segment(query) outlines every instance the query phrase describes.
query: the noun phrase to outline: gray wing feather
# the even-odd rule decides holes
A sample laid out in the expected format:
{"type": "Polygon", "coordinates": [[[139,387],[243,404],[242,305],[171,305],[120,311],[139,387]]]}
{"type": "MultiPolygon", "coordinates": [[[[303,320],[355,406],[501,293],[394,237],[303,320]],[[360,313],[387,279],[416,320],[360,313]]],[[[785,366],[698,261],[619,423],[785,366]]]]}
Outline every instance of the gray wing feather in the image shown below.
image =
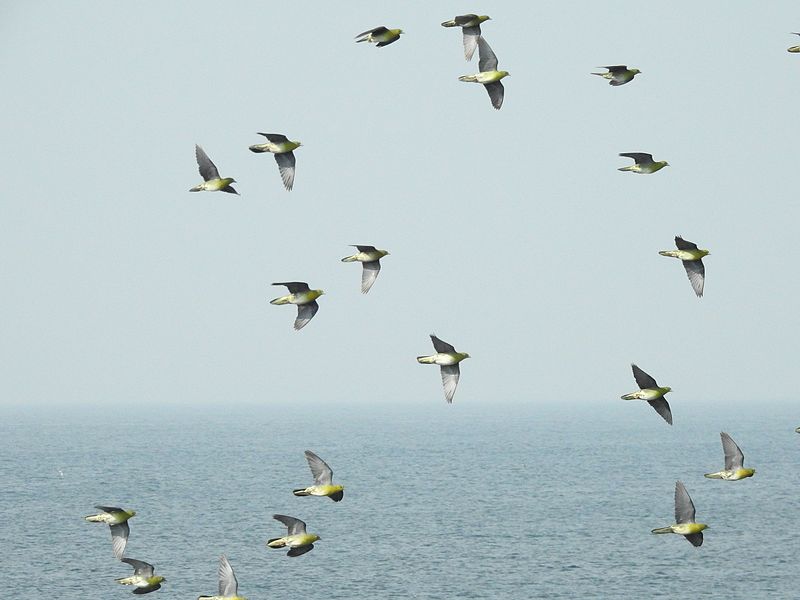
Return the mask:
{"type": "Polygon", "coordinates": [[[684,536],[693,546],[698,547],[703,544],[703,532],[697,532],[699,533],[689,534],[684,536]]]}
{"type": "Polygon", "coordinates": [[[648,164],[653,162],[653,158],[651,154],[645,153],[637,153],[620,153],[619,156],[626,157],[630,158],[634,160],[636,164],[648,164]]]}
{"type": "Polygon", "coordinates": [[[199,168],[199,172],[205,181],[220,179],[219,173],[216,167],[202,148],[198,145],[196,145],[196,158],[199,168]]]}
{"type": "Polygon", "coordinates": [[[655,380],[649,375],[639,368],[635,363],[631,365],[635,380],[640,389],[656,388],[659,387],[655,380]]]}
{"type": "Polygon", "coordinates": [[[288,535],[294,535],[300,533],[306,533],[306,526],[305,522],[290,516],[276,514],[272,517],[284,524],[288,529],[288,535]]]}
{"type": "Polygon", "coordinates": [[[376,250],[377,249],[373,246],[367,245],[352,245],[352,247],[356,247],[359,251],[360,252],[371,252],[376,250]]]}
{"type": "Polygon", "coordinates": [[[628,70],[626,65],[614,65],[610,66],[603,66],[598,68],[604,68],[608,70],[609,72],[614,74],[618,73],[622,73],[628,70]]]}
{"type": "Polygon", "coordinates": [[[466,61],[470,61],[472,59],[478,44],[478,39],[480,38],[481,34],[480,26],[476,26],[472,27],[465,27],[462,29],[463,33],[463,42],[466,61]]]}
{"type": "Polygon", "coordinates": [[[293,152],[287,152],[285,153],[275,154],[275,159],[278,165],[279,171],[284,185],[287,190],[291,191],[292,189],[295,176],[295,168],[296,160],[293,152]]]}
{"type": "Polygon", "coordinates": [[[314,453],[306,449],[305,454],[306,458],[315,481],[315,485],[331,485],[333,474],[332,470],[327,463],[314,453]]]}
{"type": "Polygon", "coordinates": [[[681,481],[677,481],[675,489],[675,518],[677,524],[695,523],[695,507],[684,485],[681,481]]]}
{"type": "Polygon", "coordinates": [[[362,262],[362,275],[361,292],[365,294],[370,290],[377,278],[381,268],[380,261],[362,262]]]}
{"type": "Polygon", "coordinates": [[[238,594],[238,582],[235,576],[233,569],[225,555],[221,555],[220,558],[218,573],[219,585],[219,596],[224,597],[236,597],[238,594]]]}
{"type": "Polygon", "coordinates": [[[154,571],[154,567],[150,564],[143,561],[138,560],[129,558],[122,558],[121,561],[130,565],[134,568],[134,575],[140,575],[145,577],[149,577],[153,576],[154,571]]]}
{"type": "Polygon", "coordinates": [[[662,416],[668,424],[672,425],[673,423],[671,411],[670,407],[666,399],[662,398],[660,398],[653,400],[648,400],[649,405],[654,408],[658,414],[662,416]]]}
{"type": "Polygon", "coordinates": [[[700,260],[688,261],[682,261],[688,277],[694,291],[698,297],[703,297],[705,270],[704,265],[701,258],[700,260]]]}
{"type": "Polygon", "coordinates": [[[442,366],[441,367],[441,375],[445,396],[447,403],[452,403],[459,379],[460,375],[459,364],[442,366]]]}
{"type": "Polygon", "coordinates": [[[298,313],[294,325],[294,329],[298,331],[308,324],[320,308],[316,300],[309,303],[298,305],[298,313]]]}
{"type": "Polygon", "coordinates": [[[127,521],[118,524],[110,525],[113,552],[115,557],[120,560],[122,559],[126,547],[129,534],[129,526],[127,521]]]}
{"type": "Polygon", "coordinates": [[[435,334],[430,334],[430,338],[437,353],[455,352],[456,351],[454,347],[438,338],[435,334]]]}
{"type": "Polygon", "coordinates": [[[497,70],[498,62],[497,58],[491,48],[482,36],[480,36],[477,41],[479,53],[479,71],[484,72],[497,70]]]}
{"type": "Polygon", "coordinates": [[[111,514],[115,512],[121,512],[123,508],[117,507],[104,506],[96,505],[95,508],[104,512],[111,514]]]}
{"type": "Polygon", "coordinates": [[[720,433],[725,459],[725,470],[731,470],[738,469],[743,467],[744,456],[741,450],[731,437],[730,435],[725,432],[720,433]]]}
{"type": "Polygon", "coordinates": [[[365,31],[355,36],[355,38],[359,38],[364,36],[382,34],[380,33],[385,33],[389,30],[384,26],[380,26],[375,28],[365,31]]]}
{"type": "Polygon", "coordinates": [[[267,133],[257,132],[258,134],[263,136],[267,138],[270,142],[274,143],[278,143],[287,142],[288,138],[283,134],[267,133]]]}
{"type": "Polygon", "coordinates": [[[309,285],[305,282],[275,282],[270,285],[277,286],[286,286],[289,292],[293,294],[295,293],[309,291],[309,285]]]}
{"type": "Polygon", "coordinates": [[[489,83],[487,84],[483,84],[488,93],[493,107],[497,110],[501,108],[504,98],[504,85],[499,81],[489,83]]]}
{"type": "Polygon", "coordinates": [[[677,248],[681,250],[685,250],[696,249],[698,248],[696,244],[691,242],[684,239],[680,236],[675,236],[674,240],[677,248]]]}

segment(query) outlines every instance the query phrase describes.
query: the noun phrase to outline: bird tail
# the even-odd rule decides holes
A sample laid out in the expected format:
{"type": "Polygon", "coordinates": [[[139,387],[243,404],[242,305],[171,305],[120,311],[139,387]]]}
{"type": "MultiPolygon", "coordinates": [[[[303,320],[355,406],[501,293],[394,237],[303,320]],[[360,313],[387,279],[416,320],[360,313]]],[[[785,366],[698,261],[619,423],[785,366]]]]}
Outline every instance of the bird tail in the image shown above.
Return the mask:
{"type": "Polygon", "coordinates": [[[356,39],[356,43],[364,42],[368,40],[369,38],[369,36],[368,35],[364,35],[356,39]]]}
{"type": "Polygon", "coordinates": [[[89,522],[103,522],[103,515],[97,514],[93,515],[91,515],[84,517],[85,520],[89,522]]]}
{"type": "Polygon", "coordinates": [[[477,82],[477,78],[476,75],[464,75],[466,76],[461,76],[459,77],[459,81],[466,82],[477,82]]]}
{"type": "Polygon", "coordinates": [[[264,144],[255,144],[257,145],[253,145],[249,146],[249,150],[252,152],[257,153],[261,153],[268,152],[264,144]]]}
{"type": "Polygon", "coordinates": [[[723,479],[722,474],[722,472],[716,472],[714,473],[704,474],[704,477],[712,479],[723,479]]]}
{"type": "Polygon", "coordinates": [[[127,585],[134,585],[135,583],[138,579],[134,577],[128,577],[124,578],[119,578],[115,579],[116,582],[120,584],[127,585]]]}
{"type": "Polygon", "coordinates": [[[657,528],[650,531],[654,534],[663,534],[672,533],[672,528],[670,527],[665,527],[661,528],[657,528]]]}
{"type": "Polygon", "coordinates": [[[590,74],[594,75],[601,76],[601,77],[605,75],[604,73],[595,73],[593,72],[590,74]]]}
{"type": "Polygon", "coordinates": [[[306,491],[306,487],[301,489],[294,489],[292,493],[296,496],[307,496],[311,495],[306,491]]]}
{"type": "Polygon", "coordinates": [[[631,165],[626,167],[618,168],[619,171],[633,171],[635,165],[631,165]]]}
{"type": "Polygon", "coordinates": [[[436,357],[432,356],[418,356],[417,359],[418,363],[425,364],[433,364],[436,357]]]}
{"type": "Polygon", "coordinates": [[[667,251],[659,251],[659,255],[665,256],[668,257],[676,257],[677,259],[677,251],[669,250],[665,250],[667,251]]]}
{"type": "Polygon", "coordinates": [[[621,396],[621,399],[626,400],[634,400],[638,399],[636,391],[628,394],[621,396]]]}
{"type": "Polygon", "coordinates": [[[352,255],[352,256],[345,257],[340,260],[343,262],[353,262],[357,261],[356,255],[352,255]]]}
{"type": "Polygon", "coordinates": [[[274,539],[269,539],[267,542],[267,546],[273,548],[281,548],[285,546],[286,544],[284,538],[272,538],[274,539]]]}
{"type": "Polygon", "coordinates": [[[456,25],[455,20],[450,20],[448,21],[443,22],[440,24],[444,27],[455,27],[456,25]]]}
{"type": "Polygon", "coordinates": [[[270,304],[275,305],[282,305],[287,304],[291,301],[290,300],[289,296],[281,296],[283,297],[276,298],[270,301],[270,304]]]}
{"type": "Polygon", "coordinates": [[[200,184],[189,189],[190,192],[196,192],[203,191],[203,184],[200,184]]]}

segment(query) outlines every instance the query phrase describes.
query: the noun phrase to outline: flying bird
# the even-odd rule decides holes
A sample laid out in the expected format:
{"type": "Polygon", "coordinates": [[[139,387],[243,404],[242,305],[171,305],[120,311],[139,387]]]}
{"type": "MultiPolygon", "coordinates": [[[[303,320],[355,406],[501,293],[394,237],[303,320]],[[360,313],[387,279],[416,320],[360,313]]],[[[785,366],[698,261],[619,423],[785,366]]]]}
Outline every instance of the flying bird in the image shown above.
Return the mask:
{"type": "Polygon", "coordinates": [[[703,475],[707,478],[716,479],[731,480],[735,481],[755,475],[755,469],[743,467],[744,456],[741,450],[728,433],[722,431],[720,434],[724,454],[725,466],[724,470],[703,475]]]}
{"type": "Polygon", "coordinates": [[[135,515],[137,511],[131,510],[126,510],[118,507],[100,506],[99,505],[94,507],[102,512],[84,517],[86,521],[106,523],[109,525],[112,539],[112,546],[114,555],[119,561],[123,557],[129,534],[129,526],[127,521],[135,515]]]}
{"type": "Polygon", "coordinates": [[[667,161],[653,161],[652,155],[647,153],[637,153],[620,153],[619,156],[631,158],[636,163],[627,167],[618,168],[619,171],[628,171],[641,174],[652,174],[666,166],[670,166],[667,161]]]}
{"type": "Polygon", "coordinates": [[[607,73],[591,73],[594,75],[600,76],[608,80],[611,86],[620,86],[632,81],[637,74],[642,72],[638,69],[633,68],[629,69],[626,65],[614,65],[612,66],[608,66],[596,67],[599,68],[607,69],[607,73]]]}
{"type": "Polygon", "coordinates": [[[352,245],[358,249],[358,253],[341,259],[342,262],[362,262],[362,279],[361,290],[364,295],[369,291],[377,278],[381,268],[380,261],[381,258],[390,254],[388,251],[377,249],[373,246],[365,245],[352,245]]]}
{"type": "Polygon", "coordinates": [[[202,148],[196,144],[196,158],[198,165],[200,174],[203,178],[204,182],[193,187],[189,191],[193,192],[204,191],[221,191],[235,194],[239,194],[230,184],[236,181],[232,178],[221,178],[217,168],[202,148]]]}
{"type": "Polygon", "coordinates": [[[166,581],[165,577],[154,575],[154,567],[150,563],[129,558],[122,558],[121,561],[131,565],[134,569],[134,575],[129,577],[116,579],[116,583],[135,586],[135,590],[131,591],[135,594],[146,594],[160,589],[162,582],[166,581]]]}
{"type": "Polygon", "coordinates": [[[400,29],[388,29],[383,25],[361,33],[354,37],[357,43],[362,42],[376,43],[378,47],[383,47],[397,41],[404,32],[400,29]]]}
{"type": "Polygon", "coordinates": [[[453,346],[441,340],[434,334],[430,334],[431,340],[436,351],[436,354],[428,356],[418,356],[417,361],[422,364],[435,364],[440,365],[442,381],[446,400],[448,404],[452,403],[460,375],[459,363],[463,360],[471,356],[467,353],[457,352],[453,346]]]}
{"type": "Polygon", "coordinates": [[[344,486],[332,484],[333,472],[329,465],[318,456],[310,450],[306,450],[305,455],[314,479],[314,485],[308,487],[293,490],[294,496],[326,496],[337,502],[342,500],[344,486]]]}
{"type": "Polygon", "coordinates": [[[459,80],[465,82],[475,82],[483,84],[489,95],[493,107],[498,110],[501,108],[504,98],[504,88],[500,80],[509,75],[508,71],[497,71],[498,60],[491,48],[482,36],[479,36],[477,41],[479,53],[479,73],[472,75],[459,76],[459,80]]]}
{"type": "Polygon", "coordinates": [[[690,543],[696,547],[702,546],[703,540],[703,536],[702,531],[708,528],[708,525],[695,522],[695,507],[684,485],[681,481],[677,481],[675,489],[675,515],[676,523],[666,527],[653,529],[651,533],[658,534],[674,533],[684,536],[690,543]]]}
{"type": "Polygon", "coordinates": [[[298,311],[296,319],[294,323],[294,328],[297,332],[304,327],[312,319],[319,309],[319,304],[315,301],[318,297],[324,294],[324,290],[311,290],[306,282],[277,282],[271,284],[275,286],[286,286],[290,294],[276,298],[270,301],[270,304],[277,305],[292,304],[297,305],[298,311]]]}
{"type": "Polygon", "coordinates": [[[672,415],[670,407],[666,399],[664,398],[665,394],[671,391],[671,387],[659,387],[655,380],[636,365],[632,364],[632,369],[635,380],[641,390],[620,396],[624,400],[645,400],[655,409],[657,413],[663,417],[668,424],[673,425],[672,415]]]}
{"type": "MultiPolygon", "coordinates": [[[[793,53],[800,53],[800,45],[796,46],[792,46],[787,49],[788,52],[793,53]]],[[[800,33],[796,32],[790,32],[794,35],[800,35],[800,33]]]]}
{"type": "Polygon", "coordinates": [[[293,151],[302,145],[300,141],[290,141],[285,135],[272,133],[261,133],[257,133],[267,138],[268,142],[249,146],[250,150],[255,153],[261,153],[268,152],[273,153],[278,166],[281,177],[286,190],[291,191],[292,189],[295,176],[295,168],[296,160],[293,151]]]}
{"type": "Polygon", "coordinates": [[[481,31],[480,24],[491,19],[486,15],[468,14],[457,16],[453,19],[441,23],[442,26],[447,28],[454,27],[462,27],[463,41],[465,57],[467,61],[471,60],[478,43],[478,40],[481,35],[481,31]]]}
{"type": "Polygon", "coordinates": [[[290,516],[276,514],[272,517],[284,524],[288,529],[288,534],[283,537],[271,539],[267,541],[267,546],[273,548],[282,548],[287,546],[290,548],[286,555],[292,557],[299,556],[308,552],[314,548],[313,543],[321,539],[318,535],[306,533],[306,523],[290,516]]]}
{"type": "Polygon", "coordinates": [[[697,245],[684,239],[680,236],[676,236],[674,240],[678,250],[673,250],[659,251],[659,255],[677,258],[681,260],[693,289],[698,297],[703,297],[705,273],[705,268],[701,258],[711,253],[705,249],[699,249],[697,245]]]}
{"type": "Polygon", "coordinates": [[[199,596],[197,600],[248,600],[244,597],[238,595],[238,582],[234,573],[233,569],[225,555],[221,555],[219,561],[218,576],[219,582],[218,595],[214,596],[199,596]]]}

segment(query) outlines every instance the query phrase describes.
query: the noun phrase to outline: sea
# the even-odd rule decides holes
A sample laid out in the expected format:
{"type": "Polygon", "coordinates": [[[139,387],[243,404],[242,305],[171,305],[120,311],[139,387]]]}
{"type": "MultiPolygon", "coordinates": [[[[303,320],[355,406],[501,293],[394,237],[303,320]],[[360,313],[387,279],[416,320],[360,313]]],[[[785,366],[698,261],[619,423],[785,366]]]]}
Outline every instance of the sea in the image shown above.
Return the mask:
{"type": "Polygon", "coordinates": [[[603,399],[578,403],[472,402],[447,405],[438,396],[425,403],[357,405],[341,401],[203,405],[173,404],[0,407],[0,577],[8,598],[104,600],[127,597],[131,590],[114,582],[133,570],[113,557],[108,526],[82,520],[100,504],[135,509],[126,556],[152,563],[166,581],[150,598],[190,599],[217,593],[218,556],[225,553],[236,572],[240,595],[250,598],[356,599],[559,598],[800,598],[800,434],[800,407],[795,403],[673,403],[675,425],[671,428],[645,403],[603,399]],[[698,521],[709,524],[703,547],[695,548],[679,535],[652,535],[649,530],[673,523],[675,480],[683,481],[695,503],[698,521]],[[344,501],[292,496],[291,489],[312,484],[303,450],[315,451],[334,468],[334,481],[345,485],[344,501]],[[286,531],[271,515],[278,513],[297,517],[322,538],[311,552],[295,558],[264,543],[286,531]],[[730,433],[745,453],[745,465],[757,468],[756,477],[736,482],[705,479],[702,474],[723,468],[720,430],[730,433]]]}

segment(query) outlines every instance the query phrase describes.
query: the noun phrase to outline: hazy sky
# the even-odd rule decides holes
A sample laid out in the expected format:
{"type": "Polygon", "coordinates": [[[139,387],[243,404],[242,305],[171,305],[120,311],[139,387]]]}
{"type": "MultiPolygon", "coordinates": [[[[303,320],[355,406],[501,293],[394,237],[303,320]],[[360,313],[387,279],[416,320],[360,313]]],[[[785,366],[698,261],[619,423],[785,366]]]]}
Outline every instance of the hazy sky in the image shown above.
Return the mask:
{"type": "Polygon", "coordinates": [[[798,336],[798,112],[800,56],[785,52],[800,25],[796,2],[492,2],[482,6],[450,2],[258,2],[169,3],[21,2],[4,6],[0,26],[2,163],[0,404],[363,402],[378,404],[444,403],[438,368],[416,364],[415,355],[431,353],[430,331],[473,356],[463,366],[455,404],[514,402],[605,403],[635,388],[629,365],[632,360],[674,391],[669,399],[677,416],[681,402],[794,401],[798,336]],[[471,10],[492,15],[482,30],[509,76],[503,110],[492,110],[485,90],[456,78],[477,71],[477,60],[464,62],[460,33],[438,23],[471,10]],[[267,304],[284,291],[270,282],[300,280],[325,290],[317,317],[299,334],[291,330],[296,308],[267,304]],[[284,191],[272,156],[249,153],[261,130],[301,140],[294,191],[284,191]],[[679,261],[658,256],[678,233],[708,249],[705,298],[696,299],[679,261]],[[200,143],[225,176],[236,177],[241,195],[187,192],[199,181],[193,144],[200,143]],[[360,295],[360,266],[339,262],[357,242],[391,250],[369,295],[360,295]],[[649,151],[673,166],[649,177],[618,172],[628,151],[649,151]],[[642,69],[635,81],[618,89],[589,74],[597,65],[622,63],[642,69]],[[400,41],[381,49],[353,42],[353,35],[381,24],[406,30],[400,41]]]}

